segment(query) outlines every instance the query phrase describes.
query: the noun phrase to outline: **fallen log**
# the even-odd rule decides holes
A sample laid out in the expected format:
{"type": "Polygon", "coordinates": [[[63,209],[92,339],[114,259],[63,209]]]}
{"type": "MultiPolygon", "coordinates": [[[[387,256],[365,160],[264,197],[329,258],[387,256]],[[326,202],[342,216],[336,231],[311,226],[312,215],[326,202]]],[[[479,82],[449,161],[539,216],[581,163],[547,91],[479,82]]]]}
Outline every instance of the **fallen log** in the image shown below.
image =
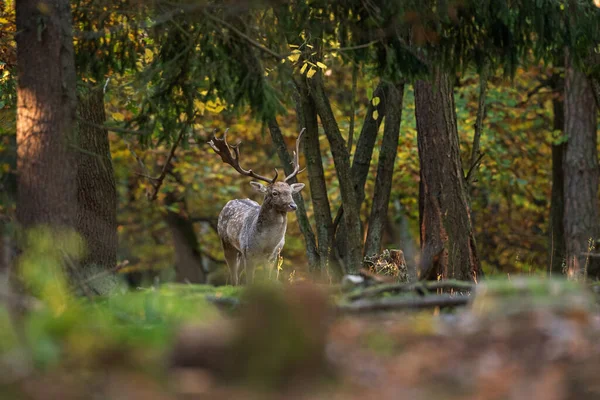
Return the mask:
{"type": "Polygon", "coordinates": [[[338,305],[337,310],[342,313],[361,313],[377,311],[396,311],[422,309],[440,307],[446,307],[465,306],[471,301],[471,297],[467,295],[453,295],[445,294],[443,295],[431,295],[423,297],[389,297],[369,300],[364,299],[349,303],[338,305]]]}
{"type": "Polygon", "coordinates": [[[452,280],[446,280],[440,281],[406,283],[382,284],[368,287],[357,292],[353,292],[347,296],[348,300],[353,301],[365,298],[372,298],[387,292],[394,293],[399,293],[416,292],[422,295],[425,295],[432,291],[439,290],[472,291],[475,287],[474,283],[452,280]]]}

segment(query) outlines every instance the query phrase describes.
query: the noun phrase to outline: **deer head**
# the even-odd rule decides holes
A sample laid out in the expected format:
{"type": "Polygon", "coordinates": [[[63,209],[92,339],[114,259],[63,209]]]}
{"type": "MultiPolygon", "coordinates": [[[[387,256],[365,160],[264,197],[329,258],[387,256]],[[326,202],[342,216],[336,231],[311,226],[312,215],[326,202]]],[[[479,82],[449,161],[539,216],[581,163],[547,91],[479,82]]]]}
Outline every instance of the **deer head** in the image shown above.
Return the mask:
{"type": "Polygon", "coordinates": [[[284,178],[284,182],[276,182],[279,173],[276,168],[274,178],[270,178],[254,173],[251,169],[247,170],[240,166],[240,153],[239,148],[241,141],[234,145],[227,143],[227,129],[224,134],[222,139],[214,137],[208,142],[211,147],[221,158],[223,162],[230,165],[243,176],[248,176],[262,181],[267,182],[267,186],[255,181],[250,182],[253,188],[265,196],[263,204],[280,212],[289,212],[297,210],[297,206],[292,197],[292,195],[301,191],[306,186],[302,183],[298,183],[288,184],[298,173],[303,172],[299,168],[299,147],[300,141],[305,129],[303,127],[296,141],[296,148],[294,152],[293,162],[294,168],[292,172],[284,178]]]}

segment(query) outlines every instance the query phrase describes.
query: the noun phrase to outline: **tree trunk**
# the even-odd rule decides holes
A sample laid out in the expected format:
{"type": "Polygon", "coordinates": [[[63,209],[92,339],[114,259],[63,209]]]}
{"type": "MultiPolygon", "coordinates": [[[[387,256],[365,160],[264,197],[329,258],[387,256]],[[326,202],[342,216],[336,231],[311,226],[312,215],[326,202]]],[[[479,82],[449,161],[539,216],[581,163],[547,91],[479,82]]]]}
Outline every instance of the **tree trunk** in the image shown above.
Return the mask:
{"type": "Polygon", "coordinates": [[[568,276],[573,277],[584,275],[587,271],[586,254],[589,248],[588,241],[598,239],[598,164],[596,123],[597,119],[597,110],[592,88],[586,75],[574,67],[567,51],[565,62],[565,96],[564,100],[565,116],[565,133],[568,138],[564,155],[563,165],[564,171],[564,224],[566,248],[566,262],[568,276]]]}
{"type": "Polygon", "coordinates": [[[358,211],[358,201],[356,193],[354,189],[351,170],[348,150],[344,139],[341,134],[323,86],[321,76],[317,75],[312,79],[313,83],[311,95],[314,100],[317,112],[319,116],[329,142],[339,183],[342,201],[345,209],[344,216],[344,220],[346,225],[347,251],[348,256],[345,261],[345,268],[346,272],[353,273],[358,271],[362,264],[362,242],[360,216],[358,211]]]}
{"type": "Polygon", "coordinates": [[[202,258],[198,246],[198,240],[194,229],[193,222],[187,217],[187,213],[185,200],[181,198],[174,192],[168,192],[165,199],[165,203],[167,207],[166,221],[172,236],[175,255],[176,282],[203,283],[206,281],[206,276],[203,266],[202,258]],[[179,210],[172,208],[177,206],[179,210]]]}
{"type": "Polygon", "coordinates": [[[17,137],[18,199],[17,218],[23,229],[45,224],[55,228],[75,228],[77,208],[76,179],[76,166],[73,153],[69,146],[73,144],[76,107],[76,83],[70,3],[65,0],[21,0],[16,3],[18,76],[17,137]]]}
{"type": "Polygon", "coordinates": [[[369,222],[364,254],[367,256],[378,254],[381,247],[381,239],[388,212],[388,208],[391,189],[394,166],[396,158],[401,121],[404,87],[404,83],[395,87],[389,84],[386,90],[386,104],[385,121],[382,146],[380,151],[373,200],[369,222]]]}
{"type": "Polygon", "coordinates": [[[328,197],[319,139],[317,112],[312,98],[309,93],[309,90],[305,82],[300,82],[295,93],[296,111],[301,128],[306,128],[303,144],[303,149],[306,161],[306,167],[309,180],[311,198],[316,225],[317,240],[320,271],[325,272],[327,268],[330,257],[329,256],[332,244],[333,230],[333,226],[330,205],[328,197]]]}
{"type": "MultiPolygon", "coordinates": [[[[365,118],[357,143],[352,164],[352,176],[354,188],[357,198],[357,212],[359,213],[365,197],[365,185],[369,171],[373,152],[379,129],[385,114],[387,100],[386,85],[380,82],[373,94],[373,98],[381,99],[378,105],[374,105],[370,100],[365,118]],[[374,110],[378,112],[377,118],[374,118],[374,110]]],[[[343,204],[338,210],[334,223],[335,242],[336,254],[342,261],[347,257],[346,232],[346,226],[343,219],[344,211],[343,204]]]]}
{"type": "MultiPolygon", "coordinates": [[[[297,193],[292,196],[298,207],[296,214],[299,226],[305,241],[307,258],[310,271],[317,271],[320,269],[319,262],[319,256],[314,234],[309,222],[304,201],[301,193],[297,193]]],[[[283,164],[285,175],[291,174],[293,170],[292,159],[289,153],[279,126],[276,119],[268,120],[268,125],[272,140],[276,147],[280,159],[283,164]]],[[[289,183],[296,183],[298,178],[294,177],[289,183]]]]}
{"type": "MultiPolygon", "coordinates": [[[[549,236],[549,262],[550,274],[563,274],[563,263],[565,259],[565,241],[563,219],[564,221],[564,179],[563,160],[565,148],[565,143],[552,144],[552,183],[551,202],[549,236]]],[[[557,82],[552,88],[557,96],[553,100],[553,129],[564,134],[565,123],[564,104],[563,96],[564,88],[564,79],[556,76],[557,82]]]]}
{"type": "Polygon", "coordinates": [[[433,82],[417,81],[415,85],[415,105],[421,174],[421,240],[422,260],[420,279],[435,279],[439,276],[449,279],[474,280],[479,279],[482,275],[471,224],[467,190],[461,163],[452,83],[449,75],[435,68],[433,75],[433,82]]]}
{"type": "Polygon", "coordinates": [[[78,203],[77,230],[84,240],[86,249],[85,256],[82,261],[83,266],[94,265],[103,269],[111,269],[115,267],[117,260],[117,195],[107,130],[100,127],[105,123],[104,95],[102,89],[95,89],[80,95],[77,109],[81,121],[78,125],[78,133],[79,147],[76,151],[77,169],[77,189],[78,203]]]}

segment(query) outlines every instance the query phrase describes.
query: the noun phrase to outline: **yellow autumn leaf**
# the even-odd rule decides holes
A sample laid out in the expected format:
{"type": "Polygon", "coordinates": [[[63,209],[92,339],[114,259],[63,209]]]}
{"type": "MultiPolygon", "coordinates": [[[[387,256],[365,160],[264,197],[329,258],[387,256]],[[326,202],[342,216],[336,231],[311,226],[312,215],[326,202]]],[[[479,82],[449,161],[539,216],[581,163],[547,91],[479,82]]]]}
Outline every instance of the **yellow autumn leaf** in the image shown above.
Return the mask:
{"type": "Polygon", "coordinates": [[[195,109],[199,111],[201,115],[204,115],[205,109],[205,104],[201,101],[197,99],[195,99],[193,103],[194,103],[194,105],[195,109]]]}
{"type": "Polygon", "coordinates": [[[10,22],[5,18],[0,18],[0,24],[7,24],[10,22]]]}
{"type": "Polygon", "coordinates": [[[290,44],[289,43],[289,47],[292,48],[298,48],[299,46],[298,45],[290,44]]]}
{"type": "Polygon", "coordinates": [[[377,120],[379,115],[378,116],[378,112],[379,111],[375,110],[372,115],[373,119],[376,120],[377,120]]]}
{"type": "Polygon", "coordinates": [[[300,57],[300,53],[294,53],[296,54],[292,54],[287,57],[291,62],[296,62],[298,61],[300,57]]]}
{"type": "Polygon", "coordinates": [[[219,100],[215,101],[209,100],[206,104],[206,110],[210,112],[217,113],[217,114],[224,110],[225,106],[219,100]]]}
{"type": "Polygon", "coordinates": [[[310,78],[311,78],[315,75],[316,71],[317,70],[311,67],[307,73],[307,77],[310,78]]]}
{"type": "Polygon", "coordinates": [[[308,63],[305,62],[300,70],[300,74],[304,74],[304,73],[306,70],[307,69],[308,63]]]}
{"type": "Polygon", "coordinates": [[[372,102],[373,106],[377,106],[380,102],[380,98],[378,97],[374,97],[372,100],[372,102]]]}
{"type": "Polygon", "coordinates": [[[321,62],[317,62],[317,66],[324,70],[328,68],[326,64],[325,66],[325,64],[321,62]]]}
{"type": "Polygon", "coordinates": [[[147,61],[151,61],[154,55],[154,53],[149,49],[145,49],[144,54],[147,61]]]}
{"type": "Polygon", "coordinates": [[[307,44],[307,47],[311,49],[314,47],[315,46],[313,46],[309,44],[307,44]]]}
{"type": "Polygon", "coordinates": [[[117,112],[112,114],[113,119],[117,121],[124,121],[125,118],[123,114],[119,112],[117,112]]]}

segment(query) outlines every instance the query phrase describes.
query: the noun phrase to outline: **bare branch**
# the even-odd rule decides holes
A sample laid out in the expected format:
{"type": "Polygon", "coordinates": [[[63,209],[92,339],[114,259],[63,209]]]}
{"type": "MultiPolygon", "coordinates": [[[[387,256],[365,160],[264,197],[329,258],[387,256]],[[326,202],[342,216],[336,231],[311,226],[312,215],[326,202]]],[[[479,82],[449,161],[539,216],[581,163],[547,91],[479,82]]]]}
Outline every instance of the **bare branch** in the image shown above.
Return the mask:
{"type": "Polygon", "coordinates": [[[474,173],[484,154],[480,152],[480,140],[483,128],[483,120],[485,116],[485,105],[488,82],[489,67],[487,63],[483,68],[480,75],[480,86],[478,107],[471,155],[470,162],[470,168],[467,174],[466,179],[467,185],[471,185],[474,173]]]}
{"type": "Polygon", "coordinates": [[[153,201],[157,198],[160,187],[161,187],[170,167],[171,161],[174,156],[175,152],[181,141],[186,131],[186,127],[182,128],[180,133],[176,140],[172,146],[168,156],[164,164],[160,174],[157,178],[153,178],[152,187],[153,185],[154,190],[151,196],[150,195],[150,200],[153,201]]]}
{"type": "Polygon", "coordinates": [[[245,40],[253,46],[270,55],[279,60],[285,59],[286,56],[281,55],[270,49],[262,45],[262,44],[251,38],[241,31],[236,28],[232,25],[225,21],[207,12],[203,12],[204,16],[212,21],[225,27],[235,34],[241,38],[245,40]]]}

